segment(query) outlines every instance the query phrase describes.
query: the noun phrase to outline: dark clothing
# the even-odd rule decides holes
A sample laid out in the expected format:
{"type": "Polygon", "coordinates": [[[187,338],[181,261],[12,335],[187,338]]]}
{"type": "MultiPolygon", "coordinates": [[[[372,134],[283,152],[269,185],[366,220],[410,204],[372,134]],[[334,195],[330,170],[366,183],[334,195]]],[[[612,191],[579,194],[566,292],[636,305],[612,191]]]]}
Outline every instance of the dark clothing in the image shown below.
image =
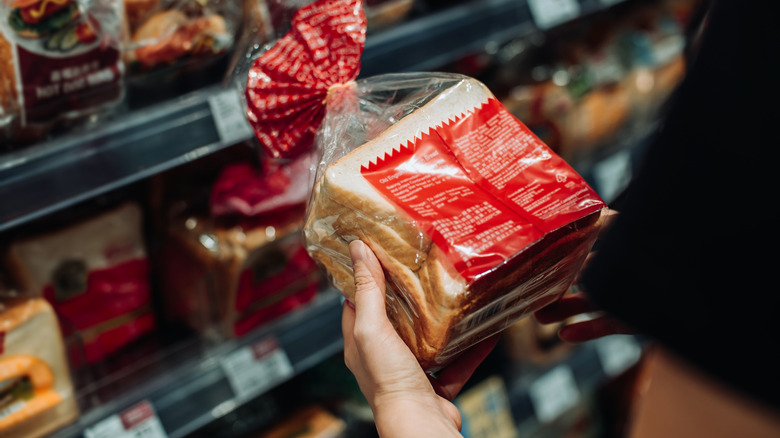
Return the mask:
{"type": "Polygon", "coordinates": [[[730,0],[713,2],[700,47],[671,103],[665,121],[648,149],[637,174],[617,207],[619,218],[602,238],[595,258],[583,274],[581,285],[598,306],[681,356],[707,374],[772,407],[780,409],[780,354],[778,287],[774,274],[779,272],[776,213],[780,197],[780,173],[775,158],[780,147],[780,68],[780,42],[777,17],[766,8],[774,2],[730,0]]]}

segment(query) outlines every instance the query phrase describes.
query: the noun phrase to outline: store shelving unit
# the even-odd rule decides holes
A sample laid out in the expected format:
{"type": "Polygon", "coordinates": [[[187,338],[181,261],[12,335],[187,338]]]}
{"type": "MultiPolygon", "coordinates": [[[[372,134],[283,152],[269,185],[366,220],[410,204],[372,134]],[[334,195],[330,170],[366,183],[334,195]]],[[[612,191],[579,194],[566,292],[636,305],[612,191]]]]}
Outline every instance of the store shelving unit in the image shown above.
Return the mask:
{"type": "MultiPolygon", "coordinates": [[[[245,120],[236,90],[216,84],[169,101],[121,114],[36,145],[0,156],[0,233],[79,203],[252,138],[252,132],[245,120]]],[[[340,300],[337,292],[330,290],[324,292],[311,304],[239,340],[209,347],[199,354],[170,355],[152,374],[139,371],[141,383],[94,409],[84,412],[78,421],[56,433],[57,437],[95,437],[112,436],[109,423],[126,410],[141,403],[151,407],[166,435],[180,438],[231,411],[249,399],[307,369],[342,348],[340,328],[340,300]],[[229,358],[247,351],[271,338],[289,362],[289,367],[248,393],[244,393],[231,382],[229,358]]],[[[546,17],[543,25],[539,26],[538,4],[563,0],[475,0],[457,4],[368,37],[362,63],[362,76],[391,72],[430,70],[453,61],[492,42],[500,43],[539,31],[555,22],[546,17]]],[[[589,14],[619,2],[614,0],[568,0],[577,5],[575,17],[560,17],[567,20],[589,14]]],[[[601,375],[591,350],[589,354],[576,356],[574,360],[586,360],[586,365],[572,364],[578,370],[595,370],[593,375],[601,375]]],[[[79,396],[90,397],[91,387],[79,396]]]]}
{"type": "MultiPolygon", "coordinates": [[[[140,370],[130,377],[139,382],[133,389],[91,411],[84,412],[77,422],[56,432],[53,437],[104,437],[111,429],[107,427],[116,416],[141,403],[148,403],[153,409],[167,437],[182,437],[237,408],[252,398],[292,378],[340,350],[343,345],[340,322],[341,296],[334,290],[325,290],[314,301],[300,310],[289,314],[239,339],[210,346],[207,353],[184,359],[173,360],[161,367],[157,363],[154,371],[140,370]],[[242,381],[242,387],[236,387],[233,378],[241,378],[242,374],[237,365],[248,365],[240,361],[241,354],[271,342],[275,356],[266,356],[250,366],[265,367],[265,373],[257,374],[262,380],[254,382],[242,381]],[[278,361],[282,353],[286,360],[278,361]]],[[[89,398],[98,388],[79,394],[83,398],[89,398]]],[[[186,346],[190,350],[198,350],[197,346],[186,346]]]]}

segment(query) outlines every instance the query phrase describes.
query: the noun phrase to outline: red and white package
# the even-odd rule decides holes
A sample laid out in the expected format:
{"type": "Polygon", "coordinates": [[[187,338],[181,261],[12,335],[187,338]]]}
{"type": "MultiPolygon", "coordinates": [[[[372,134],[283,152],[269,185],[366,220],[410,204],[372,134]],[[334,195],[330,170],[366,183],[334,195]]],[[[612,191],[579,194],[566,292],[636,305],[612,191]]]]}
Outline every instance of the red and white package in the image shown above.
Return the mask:
{"type": "Polygon", "coordinates": [[[389,74],[356,80],[364,33],[355,27],[365,25],[358,0],[321,1],[299,11],[290,33],[256,61],[247,85],[250,119],[261,141],[274,157],[309,149],[308,137],[314,137],[322,158],[317,171],[304,228],[307,249],[347,298],[354,298],[354,280],[347,244],[358,238],[375,252],[386,273],[388,317],[427,372],[438,371],[464,350],[502,330],[525,315],[559,298],[569,288],[596,238],[605,204],[578,174],[505,109],[482,83],[466,76],[442,73],[389,74]],[[319,67],[334,64],[349,74],[321,76],[319,67]],[[293,83],[294,78],[307,79],[302,83],[293,83]],[[271,108],[269,117],[260,110],[271,108]]]}
{"type": "Polygon", "coordinates": [[[59,230],[13,242],[6,256],[6,262],[21,290],[27,295],[44,298],[51,303],[61,321],[64,337],[75,335],[83,342],[84,357],[88,363],[96,363],[154,330],[156,323],[149,284],[149,264],[143,237],[142,210],[136,203],[126,203],[114,209],[59,230]]]}

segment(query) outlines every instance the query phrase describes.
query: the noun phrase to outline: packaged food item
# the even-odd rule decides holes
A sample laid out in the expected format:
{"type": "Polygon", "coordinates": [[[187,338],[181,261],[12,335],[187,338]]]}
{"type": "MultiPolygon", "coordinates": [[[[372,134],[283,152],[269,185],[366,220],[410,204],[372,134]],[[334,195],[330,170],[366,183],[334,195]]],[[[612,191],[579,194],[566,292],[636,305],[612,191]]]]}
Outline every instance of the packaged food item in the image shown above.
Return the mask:
{"type": "MultiPolygon", "coordinates": [[[[292,179],[303,171],[304,178],[308,173],[308,159],[262,172],[245,163],[227,166],[212,188],[210,212],[173,211],[167,235],[164,252],[164,288],[175,318],[186,321],[201,333],[229,337],[242,336],[254,328],[308,303],[321,287],[323,279],[316,265],[303,247],[301,229],[308,190],[305,181],[299,183],[292,179]]],[[[179,208],[175,203],[172,209],[179,208]]]]}
{"type": "Polygon", "coordinates": [[[97,113],[121,100],[123,93],[122,81],[124,68],[120,55],[122,12],[117,2],[106,0],[83,2],[76,0],[5,0],[0,5],[0,52],[8,54],[2,58],[2,69],[5,73],[0,84],[0,118],[13,119],[5,122],[6,135],[19,144],[40,139],[59,123],[97,113]]]}
{"type": "Polygon", "coordinates": [[[233,2],[214,0],[199,2],[188,0],[181,0],[169,2],[131,0],[125,2],[130,28],[130,36],[125,53],[125,59],[131,72],[137,74],[153,68],[185,63],[198,64],[197,68],[203,68],[203,62],[209,61],[226,54],[231,50],[240,21],[241,5],[233,2]]]}
{"type": "Polygon", "coordinates": [[[317,405],[312,405],[295,411],[288,415],[276,425],[264,432],[256,435],[256,438],[339,438],[346,436],[346,423],[342,420],[332,414],[324,408],[317,405]]]}
{"type": "MultiPolygon", "coordinates": [[[[137,204],[130,202],[62,229],[12,242],[5,259],[9,271],[22,293],[31,296],[42,297],[51,303],[61,320],[63,333],[66,337],[77,334],[83,342],[84,358],[88,363],[95,363],[153,330],[157,324],[152,306],[149,282],[149,265],[143,238],[142,211],[137,204]]],[[[74,365],[81,358],[73,357],[74,365]]]]}
{"type": "Polygon", "coordinates": [[[16,298],[3,301],[0,305],[0,380],[0,436],[29,437],[39,437],[44,436],[75,420],[79,413],[57,318],[50,305],[41,298],[16,298]]]}
{"type": "Polygon", "coordinates": [[[368,244],[382,263],[388,282],[388,313],[393,325],[427,371],[435,372],[467,348],[497,332],[529,312],[557,299],[569,286],[594,241],[604,204],[582,178],[507,111],[481,82],[465,76],[441,73],[391,74],[356,80],[365,34],[365,21],[359,1],[317,2],[298,11],[289,33],[256,60],[246,84],[249,120],[269,154],[285,157],[310,149],[314,137],[322,155],[310,201],[304,230],[308,252],[327,270],[336,286],[350,299],[355,291],[347,243],[359,238],[368,244]]]}

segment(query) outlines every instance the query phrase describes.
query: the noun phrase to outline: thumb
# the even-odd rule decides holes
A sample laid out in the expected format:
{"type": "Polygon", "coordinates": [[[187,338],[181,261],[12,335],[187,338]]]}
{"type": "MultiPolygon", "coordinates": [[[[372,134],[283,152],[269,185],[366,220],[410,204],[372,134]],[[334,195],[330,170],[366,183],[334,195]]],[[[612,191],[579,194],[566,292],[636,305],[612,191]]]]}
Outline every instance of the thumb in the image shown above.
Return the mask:
{"type": "Polygon", "coordinates": [[[375,322],[380,315],[385,317],[385,278],[380,264],[375,255],[366,244],[359,240],[353,240],[348,247],[352,261],[355,283],[355,301],[356,325],[366,324],[370,325],[373,321],[375,322]]]}

